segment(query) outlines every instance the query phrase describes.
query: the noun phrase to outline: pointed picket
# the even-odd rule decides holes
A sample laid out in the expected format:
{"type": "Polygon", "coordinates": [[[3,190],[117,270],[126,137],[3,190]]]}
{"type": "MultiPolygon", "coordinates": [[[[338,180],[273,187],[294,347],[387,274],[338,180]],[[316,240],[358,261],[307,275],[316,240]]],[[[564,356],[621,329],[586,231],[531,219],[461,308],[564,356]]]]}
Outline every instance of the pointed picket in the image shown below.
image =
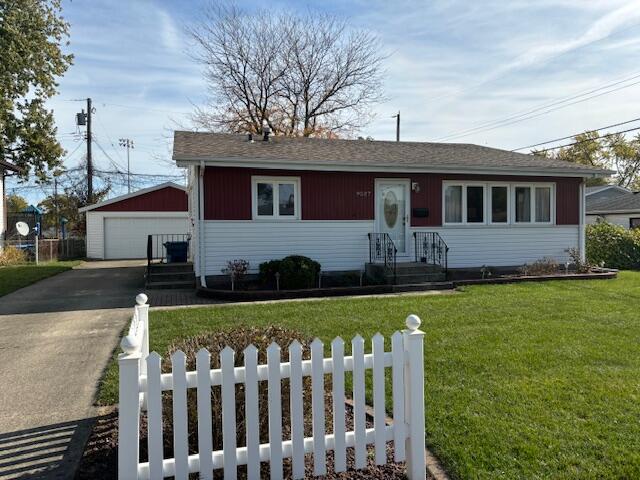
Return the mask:
{"type": "Polygon", "coordinates": [[[405,442],[406,438],[405,427],[405,410],[404,387],[404,354],[403,337],[401,332],[397,331],[392,336],[392,388],[393,410],[394,456],[394,462],[401,462],[405,460],[405,442]]]}
{"type": "Polygon", "coordinates": [[[341,337],[336,337],[331,343],[333,368],[332,380],[333,398],[333,421],[334,443],[334,468],[335,472],[342,472],[346,470],[345,409],[344,367],[344,342],[341,337]]]}
{"type": "Polygon", "coordinates": [[[290,401],[291,423],[292,459],[292,475],[293,479],[300,479],[304,478],[305,469],[304,460],[304,427],[303,404],[303,386],[302,363],[302,346],[296,339],[289,345],[290,379],[290,401]]]}
{"type": "Polygon", "coordinates": [[[374,425],[375,433],[374,437],[375,455],[375,461],[377,465],[384,465],[386,462],[386,443],[385,420],[385,390],[384,357],[384,337],[378,332],[372,339],[373,369],[373,393],[374,415],[374,425]]]}
{"type": "Polygon", "coordinates": [[[312,384],[312,423],[313,445],[313,454],[314,476],[326,475],[325,427],[324,385],[324,370],[323,366],[324,356],[324,347],[322,342],[317,337],[311,344],[311,370],[312,384]]]}
{"type": "Polygon", "coordinates": [[[365,376],[364,353],[364,340],[360,335],[356,335],[352,340],[353,372],[353,388],[354,410],[355,463],[355,469],[361,469],[366,467],[366,428],[365,405],[365,376]]]}
{"type": "Polygon", "coordinates": [[[196,356],[197,386],[198,437],[198,444],[200,468],[200,473],[199,478],[206,480],[211,480],[213,477],[213,465],[211,453],[213,449],[212,442],[212,425],[211,398],[210,355],[209,351],[203,348],[199,350],[196,356]]]}
{"type": "Polygon", "coordinates": [[[270,466],[270,476],[272,480],[279,480],[283,478],[283,473],[282,418],[281,401],[280,348],[274,341],[267,349],[267,355],[268,399],[269,405],[268,410],[269,422],[270,466]]]}
{"type": "Polygon", "coordinates": [[[162,410],[161,371],[161,357],[156,352],[152,352],[147,358],[147,375],[148,409],[147,413],[148,417],[148,436],[149,466],[150,478],[163,478],[163,433],[162,410]]]}
{"type": "Polygon", "coordinates": [[[234,360],[235,354],[234,350],[227,346],[220,353],[222,401],[223,458],[224,476],[225,480],[235,480],[237,476],[236,447],[236,430],[235,387],[234,360]]]}
{"type": "Polygon", "coordinates": [[[173,424],[174,442],[175,476],[176,480],[187,480],[189,475],[188,466],[188,434],[187,411],[187,392],[186,369],[186,357],[184,353],[178,350],[171,355],[173,383],[173,424]]]}
{"type": "Polygon", "coordinates": [[[253,345],[249,345],[244,351],[245,379],[245,405],[246,427],[247,465],[247,478],[250,480],[259,479],[260,475],[259,436],[259,421],[258,414],[259,410],[258,397],[258,380],[257,365],[258,349],[253,345]]]}

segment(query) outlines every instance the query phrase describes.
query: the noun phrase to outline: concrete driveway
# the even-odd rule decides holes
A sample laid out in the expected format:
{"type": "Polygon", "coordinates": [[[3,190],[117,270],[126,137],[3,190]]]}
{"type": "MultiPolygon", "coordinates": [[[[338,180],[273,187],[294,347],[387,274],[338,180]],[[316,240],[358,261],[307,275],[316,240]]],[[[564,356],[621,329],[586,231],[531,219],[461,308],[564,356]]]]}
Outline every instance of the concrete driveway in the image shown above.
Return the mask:
{"type": "Polygon", "coordinates": [[[135,295],[144,289],[144,265],[141,261],[103,262],[87,262],[72,270],[44,280],[0,298],[0,429],[0,478],[72,478],[95,415],[94,393],[101,374],[118,340],[119,334],[130,318],[135,295]]]}

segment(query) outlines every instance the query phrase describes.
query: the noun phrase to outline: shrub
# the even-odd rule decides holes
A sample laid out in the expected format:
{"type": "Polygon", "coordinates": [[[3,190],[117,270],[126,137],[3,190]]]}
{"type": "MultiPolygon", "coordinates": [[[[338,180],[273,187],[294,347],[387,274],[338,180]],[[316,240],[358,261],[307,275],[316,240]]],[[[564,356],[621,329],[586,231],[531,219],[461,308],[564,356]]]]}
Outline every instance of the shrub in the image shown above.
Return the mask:
{"type": "Polygon", "coordinates": [[[22,264],[27,263],[28,259],[27,253],[25,251],[12,246],[7,246],[0,250],[0,266],[7,266],[18,265],[22,264]]]}
{"type": "Polygon", "coordinates": [[[568,251],[570,257],[576,273],[589,273],[592,269],[592,264],[587,260],[583,260],[579,250],[576,248],[570,248],[568,251]]]}
{"type": "Polygon", "coordinates": [[[298,289],[311,288],[317,285],[318,275],[321,269],[321,265],[317,262],[307,257],[298,255],[292,255],[279,260],[275,260],[263,263],[259,267],[261,280],[265,283],[275,286],[276,282],[275,277],[276,272],[280,273],[280,289],[298,289]]]}
{"type": "MultiPolygon", "coordinates": [[[[235,366],[244,366],[243,350],[252,343],[258,350],[258,364],[266,364],[266,349],[274,341],[281,347],[283,361],[287,356],[288,346],[296,339],[303,345],[303,359],[310,359],[309,350],[310,340],[298,331],[272,326],[267,328],[243,327],[203,334],[178,341],[169,346],[167,356],[163,358],[162,372],[171,372],[171,362],[170,355],[177,350],[183,351],[187,358],[187,371],[196,370],[196,353],[204,347],[211,353],[211,368],[215,369],[220,368],[220,353],[227,345],[235,351],[235,366]]],[[[222,449],[222,399],[220,386],[213,386],[211,391],[213,450],[222,449]]],[[[197,419],[197,389],[188,389],[187,397],[189,453],[198,452],[197,419]]],[[[237,446],[246,446],[245,405],[245,390],[244,383],[236,384],[236,400],[237,446]]],[[[173,456],[172,449],[173,424],[172,419],[172,392],[164,392],[163,397],[163,434],[165,451],[169,456],[173,456]]],[[[259,398],[259,434],[261,443],[268,443],[268,394],[266,382],[259,382],[258,394],[259,398]]],[[[283,436],[288,439],[290,434],[289,389],[288,380],[282,380],[283,436]]],[[[310,377],[304,377],[303,390],[305,394],[305,409],[308,417],[310,410],[309,405],[310,377]]],[[[307,427],[312,423],[305,421],[307,427]]]]}
{"type": "Polygon", "coordinates": [[[247,260],[241,259],[236,259],[227,262],[227,267],[221,270],[222,273],[228,275],[233,275],[234,279],[238,281],[241,281],[247,273],[250,264],[247,260]]]}
{"type": "Polygon", "coordinates": [[[601,222],[593,225],[588,225],[586,229],[586,255],[589,262],[598,265],[604,264],[606,267],[622,269],[637,268],[640,266],[640,231],[634,230],[628,230],[621,226],[615,225],[605,222],[601,222]]]}
{"type": "Polygon", "coordinates": [[[526,265],[521,268],[521,274],[526,275],[536,276],[554,274],[559,272],[559,266],[556,260],[550,257],[545,257],[530,264],[526,265]]]}

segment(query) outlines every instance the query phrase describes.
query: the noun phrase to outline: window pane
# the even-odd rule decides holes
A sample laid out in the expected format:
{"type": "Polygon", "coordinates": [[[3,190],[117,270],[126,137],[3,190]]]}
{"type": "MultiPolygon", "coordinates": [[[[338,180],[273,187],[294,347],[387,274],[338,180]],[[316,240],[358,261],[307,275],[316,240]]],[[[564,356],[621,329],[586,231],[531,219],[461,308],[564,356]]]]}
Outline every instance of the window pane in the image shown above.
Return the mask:
{"type": "Polygon", "coordinates": [[[636,228],[640,228],[640,218],[630,218],[630,228],[632,229],[636,228]]]}
{"type": "Polygon", "coordinates": [[[462,223],[462,186],[447,186],[445,190],[445,223],[462,223]]]}
{"type": "Polygon", "coordinates": [[[259,216],[272,216],[274,211],[273,208],[273,185],[269,183],[257,183],[257,189],[258,203],[257,212],[259,216]]]}
{"type": "Polygon", "coordinates": [[[480,186],[467,186],[467,223],[480,223],[484,222],[484,187],[480,186]]]}
{"type": "Polygon", "coordinates": [[[530,187],[516,187],[515,192],[516,206],[515,204],[516,212],[516,222],[531,222],[531,191],[530,187]]]}
{"type": "Polygon", "coordinates": [[[508,220],[507,212],[508,210],[507,206],[508,202],[508,187],[504,186],[493,186],[491,192],[491,210],[492,208],[491,217],[491,221],[494,223],[506,223],[508,220]]]}
{"type": "Polygon", "coordinates": [[[548,187],[536,187],[535,192],[535,222],[551,222],[551,189],[548,187]]]}
{"type": "Polygon", "coordinates": [[[295,213],[295,205],[294,188],[294,184],[286,183],[280,183],[279,186],[279,216],[293,216],[295,213]]]}

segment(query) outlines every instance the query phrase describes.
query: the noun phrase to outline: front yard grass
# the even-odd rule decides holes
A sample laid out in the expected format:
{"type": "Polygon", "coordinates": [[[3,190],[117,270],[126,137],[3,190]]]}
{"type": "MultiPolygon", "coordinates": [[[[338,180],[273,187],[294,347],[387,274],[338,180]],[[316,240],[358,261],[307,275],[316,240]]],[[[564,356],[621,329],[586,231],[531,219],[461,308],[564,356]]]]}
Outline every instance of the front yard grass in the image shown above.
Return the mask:
{"type": "Polygon", "coordinates": [[[51,261],[53,262],[40,263],[39,265],[29,264],[14,266],[0,267],[0,297],[41,280],[58,274],[68,270],[82,262],[79,261],[51,261]]]}
{"type": "MultiPolygon", "coordinates": [[[[344,299],[214,307],[151,312],[151,348],[163,354],[172,340],[206,331],[245,325],[277,324],[293,328],[328,342],[338,334],[348,341],[357,332],[368,338],[379,331],[387,337],[403,326],[406,315],[414,312],[422,318],[425,339],[426,413],[427,442],[453,478],[571,478],[640,478],[640,273],[622,272],[616,281],[570,281],[470,287],[456,295],[344,299]]],[[[117,402],[117,366],[112,362],[100,393],[100,402],[117,402]]]]}

